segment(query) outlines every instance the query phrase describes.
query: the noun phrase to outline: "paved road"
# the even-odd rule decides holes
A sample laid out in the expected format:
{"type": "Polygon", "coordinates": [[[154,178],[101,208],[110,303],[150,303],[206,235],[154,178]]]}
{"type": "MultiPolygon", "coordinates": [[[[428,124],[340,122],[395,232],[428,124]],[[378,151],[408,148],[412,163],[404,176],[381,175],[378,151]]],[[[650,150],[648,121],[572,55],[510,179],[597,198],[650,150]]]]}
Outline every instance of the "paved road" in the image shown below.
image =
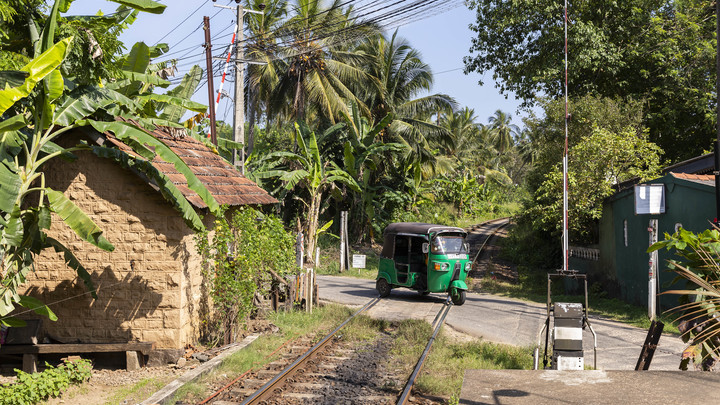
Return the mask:
{"type": "MultiPolygon", "coordinates": [[[[494,342],[525,346],[535,345],[546,315],[545,305],[486,294],[468,293],[466,303],[462,306],[453,307],[445,321],[453,329],[494,342]]],[[[597,367],[603,370],[633,370],[648,331],[620,323],[591,317],[592,324],[598,336],[597,367]]],[[[433,294],[423,297],[413,291],[405,289],[395,289],[390,296],[373,307],[368,314],[373,317],[390,320],[415,319],[424,319],[431,322],[445,301],[445,294],[433,294]]],[[[320,299],[352,306],[361,306],[377,296],[373,280],[367,280],[344,277],[318,276],[319,292],[320,299]]],[[[671,335],[663,335],[651,364],[650,370],[677,370],[684,344],[679,338],[671,335]]],[[[584,334],[585,362],[592,365],[592,335],[586,330],[584,334]]]]}

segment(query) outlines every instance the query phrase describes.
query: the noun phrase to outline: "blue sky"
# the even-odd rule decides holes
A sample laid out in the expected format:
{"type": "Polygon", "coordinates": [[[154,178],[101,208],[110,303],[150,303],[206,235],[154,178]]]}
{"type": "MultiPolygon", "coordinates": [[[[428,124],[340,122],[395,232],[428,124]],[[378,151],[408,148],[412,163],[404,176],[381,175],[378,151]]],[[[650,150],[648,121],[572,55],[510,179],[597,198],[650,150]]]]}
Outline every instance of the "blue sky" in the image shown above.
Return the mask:
{"type": "MultiPolygon", "coordinates": [[[[461,5],[447,12],[416,21],[399,27],[399,35],[409,41],[411,45],[422,53],[423,60],[428,63],[435,74],[434,92],[447,94],[455,98],[460,106],[473,108],[480,122],[487,123],[487,119],[498,109],[511,114],[513,123],[522,127],[521,117],[526,116],[527,112],[517,111],[520,102],[511,96],[507,98],[500,94],[492,79],[492,73],[488,72],[483,76],[473,73],[467,76],[463,72],[463,57],[468,55],[472,33],[467,26],[474,21],[474,12],[461,5]],[[485,82],[483,86],[477,84],[481,77],[485,82]]],[[[203,16],[211,16],[211,34],[220,37],[214,41],[213,53],[217,53],[221,43],[229,43],[235,15],[234,11],[213,7],[214,4],[236,4],[228,0],[219,0],[215,3],[208,0],[176,0],[161,2],[167,4],[165,12],[160,15],[141,13],[137,20],[120,38],[129,49],[136,41],[144,41],[150,46],[158,41],[167,42],[171,46],[170,53],[185,50],[171,56],[176,57],[182,56],[186,58],[179,62],[179,78],[196,62],[205,70],[205,60],[200,55],[203,50],[204,34],[201,26],[203,16]]],[[[74,0],[68,15],[81,15],[94,14],[100,9],[106,14],[115,11],[117,3],[99,0],[74,0]]],[[[226,100],[220,100],[216,113],[220,120],[230,110],[226,100]]],[[[207,90],[203,89],[194,96],[194,100],[207,104],[207,90]]],[[[216,90],[219,85],[219,79],[215,84],[216,90]]],[[[223,88],[231,91],[227,85],[223,88]]]]}

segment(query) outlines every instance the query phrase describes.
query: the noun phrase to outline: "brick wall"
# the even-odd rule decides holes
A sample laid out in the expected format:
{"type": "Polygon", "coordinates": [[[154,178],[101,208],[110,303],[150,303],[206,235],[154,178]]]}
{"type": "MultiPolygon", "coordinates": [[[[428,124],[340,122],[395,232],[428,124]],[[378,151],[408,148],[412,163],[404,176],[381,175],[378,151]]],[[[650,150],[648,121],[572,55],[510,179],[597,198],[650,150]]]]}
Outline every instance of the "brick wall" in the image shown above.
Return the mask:
{"type": "Polygon", "coordinates": [[[77,162],[69,163],[57,159],[45,169],[48,186],[64,193],[102,228],[105,236],[115,247],[114,252],[106,252],[80,239],[55,214],[49,235],[59,240],[72,250],[91,275],[98,292],[98,299],[93,299],[75,271],[64,265],[62,255],[47,249],[36,261],[36,272],[29,277],[27,294],[43,299],[60,318],[56,323],[44,319],[44,329],[50,335],[64,342],[93,342],[156,341],[158,348],[180,348],[198,339],[198,315],[202,301],[202,278],[199,259],[194,249],[193,232],[184,223],[178,212],[138,176],[108,160],[99,158],[88,152],[79,152],[77,162]]]}

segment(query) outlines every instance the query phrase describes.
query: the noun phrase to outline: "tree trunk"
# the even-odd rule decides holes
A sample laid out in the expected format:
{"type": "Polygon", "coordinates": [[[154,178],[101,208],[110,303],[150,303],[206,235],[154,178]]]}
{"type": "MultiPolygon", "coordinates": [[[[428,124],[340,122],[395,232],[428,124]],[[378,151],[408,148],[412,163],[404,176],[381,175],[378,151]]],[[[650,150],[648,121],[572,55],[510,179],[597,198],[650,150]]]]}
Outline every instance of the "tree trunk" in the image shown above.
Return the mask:
{"type": "Polygon", "coordinates": [[[306,243],[306,263],[314,264],[314,260],[316,244],[316,237],[318,226],[320,204],[322,193],[318,191],[311,194],[311,201],[306,221],[306,233],[305,237],[306,243]]]}

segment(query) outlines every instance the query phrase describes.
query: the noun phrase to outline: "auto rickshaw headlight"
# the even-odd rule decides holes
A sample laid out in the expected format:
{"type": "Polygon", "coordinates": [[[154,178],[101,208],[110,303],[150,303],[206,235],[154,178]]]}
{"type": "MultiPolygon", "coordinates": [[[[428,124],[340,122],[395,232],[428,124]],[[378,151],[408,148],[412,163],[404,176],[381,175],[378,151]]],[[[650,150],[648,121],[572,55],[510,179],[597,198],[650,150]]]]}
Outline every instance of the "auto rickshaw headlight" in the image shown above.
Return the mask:
{"type": "Polygon", "coordinates": [[[472,266],[472,262],[468,261],[465,266],[465,271],[468,272],[471,270],[472,266]]]}

